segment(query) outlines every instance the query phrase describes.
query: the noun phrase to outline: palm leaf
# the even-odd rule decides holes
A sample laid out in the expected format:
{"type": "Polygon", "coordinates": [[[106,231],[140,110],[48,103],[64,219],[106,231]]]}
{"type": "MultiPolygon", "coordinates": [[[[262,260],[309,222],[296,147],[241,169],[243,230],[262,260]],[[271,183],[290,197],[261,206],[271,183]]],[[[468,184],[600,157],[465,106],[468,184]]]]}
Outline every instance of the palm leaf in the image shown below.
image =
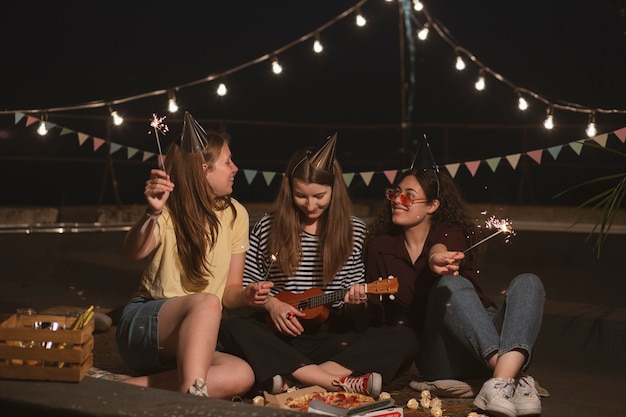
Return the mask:
{"type": "MultiPolygon", "coordinates": [[[[615,218],[622,204],[626,195],[626,173],[620,173],[596,178],[579,184],[569,188],[555,196],[555,198],[563,195],[575,189],[582,187],[586,185],[609,181],[618,180],[617,184],[603,191],[588,199],[576,207],[577,210],[587,209],[574,221],[571,227],[594,215],[599,215],[592,230],[587,237],[586,242],[598,230],[598,235],[593,250],[597,252],[597,257],[599,258],[615,218]]],[[[604,148],[593,144],[587,144],[587,145],[615,153],[621,156],[626,157],[625,153],[608,148],[604,148]]]]}

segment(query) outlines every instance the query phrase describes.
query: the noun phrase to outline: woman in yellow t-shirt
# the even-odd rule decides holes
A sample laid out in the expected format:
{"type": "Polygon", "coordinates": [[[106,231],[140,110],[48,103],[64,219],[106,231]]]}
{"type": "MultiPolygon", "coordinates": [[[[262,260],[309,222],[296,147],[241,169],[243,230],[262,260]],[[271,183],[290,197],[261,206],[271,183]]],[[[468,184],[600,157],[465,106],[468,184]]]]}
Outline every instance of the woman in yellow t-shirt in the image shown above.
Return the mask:
{"type": "Polygon", "coordinates": [[[116,335],[119,352],[127,365],[142,376],[124,381],[132,384],[187,392],[195,395],[228,398],[246,393],[254,383],[254,375],[249,365],[239,358],[216,350],[217,339],[223,307],[235,308],[260,302],[266,297],[265,290],[258,291],[258,286],[248,286],[242,290],[242,277],[248,242],[249,218],[246,209],[230,196],[238,169],[231,159],[228,136],[217,132],[206,132],[189,113],[185,113],[182,135],[169,147],[162,169],[152,169],[144,191],[148,206],[145,214],[133,225],[124,242],[124,253],[134,259],[149,258],[149,264],[143,273],[138,291],[124,308],[116,335]]]}

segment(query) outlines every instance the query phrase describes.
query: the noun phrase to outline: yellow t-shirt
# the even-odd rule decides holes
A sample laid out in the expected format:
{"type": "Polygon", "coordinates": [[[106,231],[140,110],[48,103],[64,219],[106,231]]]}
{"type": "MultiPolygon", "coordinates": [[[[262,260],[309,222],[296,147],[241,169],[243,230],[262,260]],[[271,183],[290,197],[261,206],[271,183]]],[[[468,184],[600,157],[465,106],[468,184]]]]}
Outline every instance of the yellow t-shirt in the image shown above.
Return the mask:
{"type": "MultiPolygon", "coordinates": [[[[176,245],[176,238],[173,225],[168,212],[165,209],[158,219],[158,227],[153,228],[153,233],[156,240],[156,246],[152,254],[148,267],[144,270],[137,295],[157,299],[174,297],[190,294],[181,286],[181,276],[184,272],[179,260],[176,245]]],[[[213,248],[207,250],[206,256],[211,267],[212,276],[206,276],[209,282],[203,292],[215,294],[222,299],[229,270],[231,255],[246,252],[249,247],[249,214],[243,205],[234,199],[230,199],[237,212],[237,216],[233,224],[233,214],[230,208],[216,212],[220,223],[218,230],[217,239],[213,248]]]]}

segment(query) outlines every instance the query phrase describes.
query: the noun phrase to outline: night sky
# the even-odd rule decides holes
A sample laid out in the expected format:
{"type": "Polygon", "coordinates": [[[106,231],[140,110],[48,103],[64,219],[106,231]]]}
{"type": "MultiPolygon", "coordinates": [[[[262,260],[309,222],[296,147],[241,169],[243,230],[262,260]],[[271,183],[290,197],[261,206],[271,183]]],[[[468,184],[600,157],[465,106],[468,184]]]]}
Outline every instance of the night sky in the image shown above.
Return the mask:
{"type": "MultiPolygon", "coordinates": [[[[0,111],[0,155],[3,177],[12,179],[0,201],[1,205],[47,205],[142,203],[143,183],[155,161],[107,154],[104,148],[94,152],[90,143],[80,146],[54,128],[45,139],[35,134],[35,126],[14,125],[13,110],[31,110],[38,119],[46,109],[112,101],[149,92],[184,86],[213,74],[223,73],[278,49],[315,30],[358,3],[354,0],[283,1],[253,2],[145,2],[15,2],[4,6],[1,32],[0,111]]],[[[324,29],[319,36],[326,49],[318,56],[311,51],[312,39],[298,44],[277,55],[285,70],[279,77],[271,73],[269,60],[227,75],[228,96],[216,97],[217,80],[178,89],[177,98],[181,110],[166,119],[171,131],[162,141],[166,147],[179,133],[182,111],[189,110],[206,128],[225,129],[231,134],[234,157],[240,168],[281,172],[287,157],[299,147],[315,145],[335,131],[339,134],[338,157],[347,173],[405,168],[417,136],[426,133],[440,165],[499,156],[583,140],[587,114],[557,112],[557,128],[547,133],[541,126],[547,106],[529,99],[531,108],[522,114],[516,107],[516,96],[512,88],[487,77],[487,90],[478,94],[473,88],[478,69],[470,63],[464,73],[454,70],[454,50],[434,33],[404,54],[407,91],[411,98],[407,142],[398,127],[402,118],[398,16],[398,2],[369,0],[360,7],[368,22],[364,28],[355,27],[353,14],[324,29]]],[[[576,103],[593,108],[626,110],[626,46],[622,0],[531,0],[512,4],[494,1],[423,1],[434,19],[448,29],[454,40],[485,64],[514,84],[553,100],[576,103]]],[[[555,201],[552,196],[570,186],[595,175],[623,170],[624,158],[593,150],[578,156],[564,150],[558,160],[539,164],[524,160],[516,170],[505,166],[494,173],[483,165],[474,176],[460,169],[457,178],[470,201],[535,204],[572,204],[586,193],[555,201]],[[556,185],[553,178],[565,178],[556,185]]],[[[167,115],[167,95],[160,95],[113,106],[127,119],[123,126],[111,127],[107,108],[48,112],[49,122],[130,147],[156,152],[155,136],[148,133],[151,114],[167,115]]],[[[242,201],[272,200],[277,180],[268,187],[259,175],[250,185],[240,172],[235,193],[242,201]]],[[[377,198],[386,180],[378,173],[368,186],[358,179],[350,186],[354,198],[377,198]]],[[[626,113],[596,116],[600,134],[626,126],[626,113]]],[[[624,152],[624,145],[611,135],[607,145],[624,152]]]]}

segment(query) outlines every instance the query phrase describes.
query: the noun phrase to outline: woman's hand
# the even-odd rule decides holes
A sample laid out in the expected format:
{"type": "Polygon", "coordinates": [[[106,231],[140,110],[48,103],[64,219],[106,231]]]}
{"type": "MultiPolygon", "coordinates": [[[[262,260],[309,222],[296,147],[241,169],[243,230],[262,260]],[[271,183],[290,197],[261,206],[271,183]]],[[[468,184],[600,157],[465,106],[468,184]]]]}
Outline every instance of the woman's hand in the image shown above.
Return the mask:
{"type": "Polygon", "coordinates": [[[357,305],[366,303],[368,299],[364,284],[355,284],[350,287],[344,298],[344,302],[347,304],[352,304],[357,305]]]}
{"type": "Polygon", "coordinates": [[[149,210],[153,213],[160,213],[163,209],[168,198],[171,192],[174,188],[174,184],[170,180],[170,176],[165,171],[158,169],[152,169],[150,173],[150,177],[146,182],[144,191],[144,195],[149,206],[149,210]]]}
{"type": "Polygon", "coordinates": [[[279,300],[275,297],[268,297],[265,307],[276,330],[280,332],[294,337],[298,336],[304,332],[304,328],[298,318],[303,318],[307,315],[297,309],[297,308],[279,300]]]}
{"type": "Polygon", "coordinates": [[[451,275],[458,276],[459,274],[461,260],[465,258],[465,253],[458,251],[442,251],[431,254],[429,258],[429,265],[432,272],[437,275],[451,275]]]}
{"type": "Polygon", "coordinates": [[[274,283],[269,281],[264,281],[260,282],[249,283],[244,290],[244,300],[245,304],[252,307],[256,307],[263,306],[267,301],[269,297],[270,290],[274,285],[274,283]]]}

